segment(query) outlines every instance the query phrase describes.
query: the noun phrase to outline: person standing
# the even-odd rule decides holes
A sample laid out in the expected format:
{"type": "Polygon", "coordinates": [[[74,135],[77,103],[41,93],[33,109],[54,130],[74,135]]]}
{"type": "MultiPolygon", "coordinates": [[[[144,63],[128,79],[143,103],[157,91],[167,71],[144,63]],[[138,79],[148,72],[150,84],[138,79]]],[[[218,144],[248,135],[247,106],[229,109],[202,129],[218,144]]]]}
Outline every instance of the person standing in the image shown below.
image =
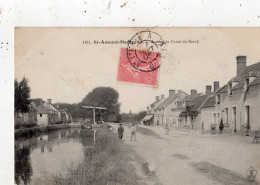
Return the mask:
{"type": "Polygon", "coordinates": [[[219,134],[221,134],[223,130],[224,126],[223,121],[222,117],[219,125],[219,134]]]}
{"type": "Polygon", "coordinates": [[[130,125],[131,139],[132,142],[133,137],[136,142],[136,128],[135,124],[130,124],[131,126],[130,125]]]}
{"type": "Polygon", "coordinates": [[[165,129],[165,135],[169,135],[170,128],[169,128],[168,124],[166,124],[165,129]]]}
{"type": "Polygon", "coordinates": [[[118,130],[119,139],[121,139],[122,141],[124,129],[121,123],[120,124],[118,130]]]}

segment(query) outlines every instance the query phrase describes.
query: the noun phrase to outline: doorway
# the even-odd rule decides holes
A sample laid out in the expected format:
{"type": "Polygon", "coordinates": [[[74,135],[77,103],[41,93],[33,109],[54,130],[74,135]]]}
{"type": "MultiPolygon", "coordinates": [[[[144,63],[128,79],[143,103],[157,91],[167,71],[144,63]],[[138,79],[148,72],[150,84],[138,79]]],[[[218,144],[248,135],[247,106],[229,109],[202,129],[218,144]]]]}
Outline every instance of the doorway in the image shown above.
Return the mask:
{"type": "Polygon", "coordinates": [[[236,121],[236,107],[233,107],[233,120],[234,128],[234,132],[235,134],[237,130],[236,121]]]}
{"type": "Polygon", "coordinates": [[[248,106],[245,107],[246,119],[246,125],[249,130],[250,127],[250,107],[248,106]]]}

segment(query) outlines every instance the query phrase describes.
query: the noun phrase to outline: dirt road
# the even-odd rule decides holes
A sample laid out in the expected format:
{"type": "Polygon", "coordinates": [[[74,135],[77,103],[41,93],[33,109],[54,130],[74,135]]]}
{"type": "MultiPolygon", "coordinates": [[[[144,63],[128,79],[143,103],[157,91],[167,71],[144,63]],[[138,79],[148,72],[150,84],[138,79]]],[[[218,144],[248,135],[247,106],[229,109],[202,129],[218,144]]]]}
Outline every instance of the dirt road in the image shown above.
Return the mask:
{"type": "MultiPolygon", "coordinates": [[[[233,185],[258,184],[255,182],[250,184],[246,179],[247,177],[246,170],[251,166],[260,172],[260,144],[251,144],[251,138],[238,136],[239,135],[202,135],[195,131],[170,129],[169,135],[165,135],[165,130],[161,127],[156,127],[138,126],[137,131],[137,141],[130,141],[130,133],[129,128],[125,125],[124,142],[133,148],[139,156],[149,163],[154,169],[158,182],[167,185],[190,185],[188,184],[197,185],[233,185]]],[[[112,124],[116,131],[118,125],[112,124]]],[[[259,181],[260,174],[255,179],[259,181]]]]}

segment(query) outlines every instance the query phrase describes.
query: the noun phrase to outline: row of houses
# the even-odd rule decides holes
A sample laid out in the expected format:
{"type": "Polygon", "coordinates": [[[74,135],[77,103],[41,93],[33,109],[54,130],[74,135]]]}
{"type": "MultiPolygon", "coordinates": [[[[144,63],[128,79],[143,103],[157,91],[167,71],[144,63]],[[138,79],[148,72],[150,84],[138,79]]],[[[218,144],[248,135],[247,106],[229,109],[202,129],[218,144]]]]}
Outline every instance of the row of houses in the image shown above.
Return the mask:
{"type": "Polygon", "coordinates": [[[147,107],[147,115],[142,119],[143,124],[152,125],[168,125],[181,128],[184,128],[209,131],[214,128],[218,129],[221,119],[222,119],[224,126],[224,130],[230,132],[242,132],[248,129],[252,131],[258,130],[260,126],[260,62],[254,64],[249,66],[246,65],[246,56],[236,56],[237,68],[237,72],[236,76],[228,81],[224,86],[220,87],[218,81],[215,81],[213,85],[213,90],[211,85],[207,85],[205,93],[199,93],[194,89],[191,90],[189,95],[181,90],[176,91],[174,90],[169,90],[169,95],[166,99],[164,95],[154,97],[155,101],[147,107]]]}
{"type": "Polygon", "coordinates": [[[48,101],[44,101],[40,100],[39,102],[34,102],[32,101],[29,106],[29,112],[25,113],[15,113],[15,124],[30,124],[45,125],[61,123],[68,123],[72,122],[72,118],[71,114],[67,112],[67,109],[61,109],[60,110],[59,105],[53,105],[51,99],[46,100],[48,101]]]}

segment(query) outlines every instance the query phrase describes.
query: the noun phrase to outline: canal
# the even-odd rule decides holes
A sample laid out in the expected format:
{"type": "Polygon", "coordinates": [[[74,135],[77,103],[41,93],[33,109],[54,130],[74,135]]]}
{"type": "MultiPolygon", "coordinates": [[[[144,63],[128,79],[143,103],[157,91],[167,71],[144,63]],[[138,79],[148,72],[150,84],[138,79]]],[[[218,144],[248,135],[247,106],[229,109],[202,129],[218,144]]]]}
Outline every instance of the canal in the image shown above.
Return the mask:
{"type": "Polygon", "coordinates": [[[33,137],[28,139],[17,139],[15,142],[15,183],[19,185],[26,184],[37,184],[37,182],[41,182],[45,179],[52,178],[55,176],[64,176],[68,173],[68,169],[76,165],[84,159],[84,151],[93,146],[94,142],[93,137],[90,137],[85,134],[78,128],[72,128],[68,129],[63,129],[46,134],[43,134],[37,137],[33,137]]]}

